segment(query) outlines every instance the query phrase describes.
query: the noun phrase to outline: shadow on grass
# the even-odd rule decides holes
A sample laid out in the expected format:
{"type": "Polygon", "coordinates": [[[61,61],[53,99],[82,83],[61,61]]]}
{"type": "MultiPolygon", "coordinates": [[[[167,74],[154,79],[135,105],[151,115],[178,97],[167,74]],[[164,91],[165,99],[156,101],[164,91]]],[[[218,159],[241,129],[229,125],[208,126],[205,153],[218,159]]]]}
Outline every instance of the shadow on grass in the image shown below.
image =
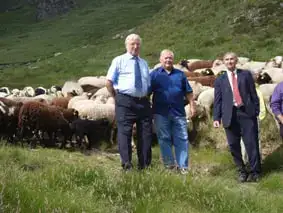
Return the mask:
{"type": "Polygon", "coordinates": [[[264,176],[272,172],[281,171],[283,171],[283,144],[281,145],[269,155],[267,156],[263,162],[262,167],[264,176]]]}

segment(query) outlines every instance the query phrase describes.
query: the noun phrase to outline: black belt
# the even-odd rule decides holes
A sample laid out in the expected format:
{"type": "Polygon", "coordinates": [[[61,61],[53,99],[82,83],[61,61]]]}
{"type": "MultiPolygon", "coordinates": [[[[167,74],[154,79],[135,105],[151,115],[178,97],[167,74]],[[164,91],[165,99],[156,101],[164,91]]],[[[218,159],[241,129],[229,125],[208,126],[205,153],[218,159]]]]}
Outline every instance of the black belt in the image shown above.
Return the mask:
{"type": "Polygon", "coordinates": [[[131,98],[135,100],[146,100],[149,98],[147,96],[139,97],[137,97],[126,94],[118,92],[117,93],[117,94],[125,96],[131,98]]]}

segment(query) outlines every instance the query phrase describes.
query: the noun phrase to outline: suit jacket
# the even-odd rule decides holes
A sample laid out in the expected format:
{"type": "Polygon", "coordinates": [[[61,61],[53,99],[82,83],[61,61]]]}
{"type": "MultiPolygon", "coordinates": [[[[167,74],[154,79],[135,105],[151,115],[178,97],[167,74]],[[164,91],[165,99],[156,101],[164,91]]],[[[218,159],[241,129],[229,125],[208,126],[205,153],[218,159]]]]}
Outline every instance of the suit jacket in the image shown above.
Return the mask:
{"type": "MultiPolygon", "coordinates": [[[[226,71],[224,74],[220,76],[215,80],[214,87],[215,88],[214,95],[214,121],[220,121],[222,118],[223,127],[225,128],[230,126],[231,122],[233,106],[233,94],[232,89],[230,85],[227,73],[226,71]]],[[[259,114],[259,100],[257,95],[254,81],[252,75],[249,71],[245,71],[237,68],[237,79],[239,91],[243,102],[246,114],[250,117],[257,117],[259,114]]]]}

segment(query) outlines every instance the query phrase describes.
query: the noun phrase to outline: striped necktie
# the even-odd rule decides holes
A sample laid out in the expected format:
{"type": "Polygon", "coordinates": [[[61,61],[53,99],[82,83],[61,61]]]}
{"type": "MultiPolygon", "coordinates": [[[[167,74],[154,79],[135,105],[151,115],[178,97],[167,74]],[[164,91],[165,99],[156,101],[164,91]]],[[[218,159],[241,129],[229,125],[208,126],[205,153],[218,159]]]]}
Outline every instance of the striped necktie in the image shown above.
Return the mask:
{"type": "Polygon", "coordinates": [[[135,88],[140,91],[142,90],[142,79],[141,72],[138,60],[139,60],[137,56],[135,58],[134,56],[135,64],[134,68],[135,74],[135,88]]]}

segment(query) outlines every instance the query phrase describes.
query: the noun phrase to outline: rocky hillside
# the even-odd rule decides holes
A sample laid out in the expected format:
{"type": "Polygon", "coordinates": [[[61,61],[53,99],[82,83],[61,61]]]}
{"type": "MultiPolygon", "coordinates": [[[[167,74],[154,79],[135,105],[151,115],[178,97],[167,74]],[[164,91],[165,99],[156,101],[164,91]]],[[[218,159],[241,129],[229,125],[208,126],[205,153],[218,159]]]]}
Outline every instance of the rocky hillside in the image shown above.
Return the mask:
{"type": "Polygon", "coordinates": [[[39,21],[43,20],[67,13],[68,12],[72,9],[76,7],[76,3],[75,0],[13,0],[11,1],[3,0],[3,3],[1,3],[0,8],[0,12],[8,12],[16,10],[19,10],[27,6],[31,6],[31,8],[34,8],[34,16],[37,21],[39,21]]]}
{"type": "MultiPolygon", "coordinates": [[[[239,0],[219,0],[215,1],[205,0],[158,0],[154,1],[148,0],[139,1],[127,0],[77,0],[70,12],[51,19],[38,22],[35,20],[34,6],[28,4],[16,10],[0,13],[0,84],[17,87],[28,84],[33,85],[49,85],[55,83],[61,83],[68,79],[75,79],[81,76],[96,74],[105,74],[112,58],[124,51],[124,37],[131,32],[137,32],[143,37],[142,55],[149,61],[150,67],[157,63],[160,50],[164,48],[169,48],[176,52],[176,61],[185,58],[201,58],[212,59],[229,50],[235,51],[240,55],[249,57],[255,60],[266,60],[276,55],[283,55],[283,39],[282,34],[283,12],[283,4],[278,0],[271,1],[267,0],[239,0]]],[[[43,2],[58,2],[55,0],[47,0],[43,2]]],[[[22,3],[25,0],[17,0],[22,3]]]]}

